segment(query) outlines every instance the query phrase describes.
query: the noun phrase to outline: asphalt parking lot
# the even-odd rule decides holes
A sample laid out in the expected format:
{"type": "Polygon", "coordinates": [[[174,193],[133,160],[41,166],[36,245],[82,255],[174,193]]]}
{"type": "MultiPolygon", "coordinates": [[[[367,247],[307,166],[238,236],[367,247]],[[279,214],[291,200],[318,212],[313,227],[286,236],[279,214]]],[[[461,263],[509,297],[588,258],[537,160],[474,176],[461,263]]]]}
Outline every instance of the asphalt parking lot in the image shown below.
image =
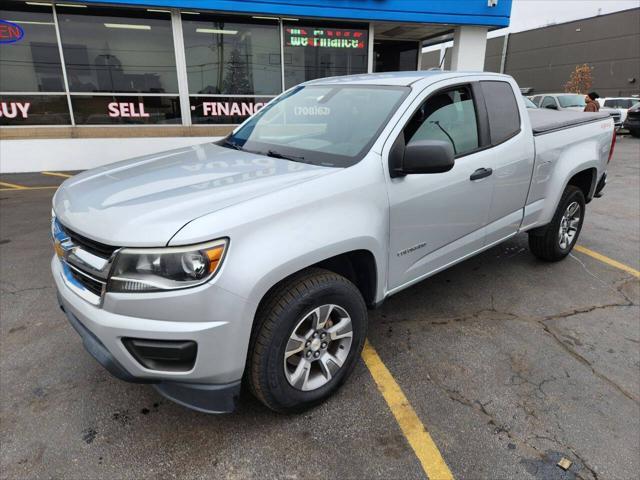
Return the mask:
{"type": "MultiPolygon", "coordinates": [[[[401,407],[415,412],[416,439],[427,433],[453,477],[460,479],[632,479],[640,467],[640,140],[621,135],[610,168],[605,196],[589,204],[578,250],[560,264],[541,263],[528,253],[526,235],[521,235],[389,299],[380,309],[370,312],[369,342],[407,399],[401,407]],[[556,465],[563,456],[573,463],[566,471],[556,465]]],[[[49,238],[50,199],[64,176],[39,174],[0,175],[0,478],[288,478],[423,478],[437,458],[410,443],[411,433],[401,428],[369,362],[360,362],[350,380],[336,396],[318,408],[296,417],[273,414],[245,392],[235,415],[210,416],[187,410],[162,398],[150,386],[127,384],[113,378],[84,351],[80,339],[58,308],[48,266],[52,251],[49,238]]]]}

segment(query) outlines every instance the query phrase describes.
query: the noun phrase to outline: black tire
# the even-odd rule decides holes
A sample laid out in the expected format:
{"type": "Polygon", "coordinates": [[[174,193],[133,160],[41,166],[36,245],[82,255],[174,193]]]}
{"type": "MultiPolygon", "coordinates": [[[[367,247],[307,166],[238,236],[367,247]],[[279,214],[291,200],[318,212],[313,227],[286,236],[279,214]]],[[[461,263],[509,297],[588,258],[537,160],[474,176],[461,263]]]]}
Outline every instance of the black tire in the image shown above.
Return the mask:
{"type": "Polygon", "coordinates": [[[578,239],[584,221],[586,204],[584,195],[581,189],[570,184],[566,188],[561,198],[553,218],[551,222],[547,225],[529,232],[529,247],[532,253],[539,259],[552,262],[558,261],[563,259],[570,253],[578,239]],[[577,202],[580,207],[580,217],[575,234],[572,240],[563,248],[560,243],[559,236],[563,216],[567,209],[573,202],[577,202]]]}
{"type": "Polygon", "coordinates": [[[344,277],[327,270],[316,268],[310,268],[295,275],[274,288],[263,301],[256,315],[256,323],[249,350],[246,380],[253,394],[270,409],[283,413],[303,411],[314,406],[328,398],[341,386],[353,370],[363,348],[367,330],[367,309],[363,298],[357,287],[344,277]],[[352,337],[347,356],[342,365],[327,383],[312,391],[304,391],[292,386],[285,374],[285,351],[290,337],[303,318],[314,309],[327,304],[336,305],[345,311],[351,319],[352,337]]]}

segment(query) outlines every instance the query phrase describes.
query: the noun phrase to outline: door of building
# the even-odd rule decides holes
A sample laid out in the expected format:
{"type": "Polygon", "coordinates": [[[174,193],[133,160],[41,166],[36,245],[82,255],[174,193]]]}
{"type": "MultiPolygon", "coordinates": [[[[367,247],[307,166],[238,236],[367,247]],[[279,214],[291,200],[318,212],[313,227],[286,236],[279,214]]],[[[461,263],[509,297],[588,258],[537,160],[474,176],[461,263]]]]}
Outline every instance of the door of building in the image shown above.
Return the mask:
{"type": "Polygon", "coordinates": [[[405,71],[417,71],[418,61],[419,42],[413,41],[387,40],[380,40],[376,39],[374,43],[374,72],[405,71]]]}

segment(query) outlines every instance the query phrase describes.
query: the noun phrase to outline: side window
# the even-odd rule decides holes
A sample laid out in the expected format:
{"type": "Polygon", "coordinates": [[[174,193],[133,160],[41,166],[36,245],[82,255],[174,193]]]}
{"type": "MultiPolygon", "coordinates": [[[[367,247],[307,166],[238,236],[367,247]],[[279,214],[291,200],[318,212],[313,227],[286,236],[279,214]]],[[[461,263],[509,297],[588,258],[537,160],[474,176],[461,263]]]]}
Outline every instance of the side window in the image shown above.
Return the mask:
{"type": "Polygon", "coordinates": [[[537,106],[539,107],[540,106],[540,102],[542,98],[541,96],[534,96],[532,99],[533,103],[537,106]]]}
{"type": "Polygon", "coordinates": [[[485,100],[489,121],[491,141],[491,145],[496,145],[506,140],[516,134],[520,131],[520,117],[518,105],[514,94],[513,89],[509,83],[501,81],[481,81],[481,85],[485,100]]]}
{"type": "Polygon", "coordinates": [[[439,92],[429,97],[421,106],[406,126],[404,132],[406,143],[422,140],[443,140],[451,143],[457,156],[462,155],[478,148],[479,144],[478,135],[478,128],[473,98],[468,87],[464,86],[454,88],[450,90],[439,92]]]}
{"type": "Polygon", "coordinates": [[[544,98],[542,102],[541,107],[542,108],[548,108],[549,106],[558,108],[557,107],[557,105],[553,97],[547,97],[549,96],[545,97],[544,98]]]}
{"type": "Polygon", "coordinates": [[[614,108],[618,106],[617,103],[617,101],[613,100],[606,100],[604,103],[604,107],[610,107],[614,108]]]}

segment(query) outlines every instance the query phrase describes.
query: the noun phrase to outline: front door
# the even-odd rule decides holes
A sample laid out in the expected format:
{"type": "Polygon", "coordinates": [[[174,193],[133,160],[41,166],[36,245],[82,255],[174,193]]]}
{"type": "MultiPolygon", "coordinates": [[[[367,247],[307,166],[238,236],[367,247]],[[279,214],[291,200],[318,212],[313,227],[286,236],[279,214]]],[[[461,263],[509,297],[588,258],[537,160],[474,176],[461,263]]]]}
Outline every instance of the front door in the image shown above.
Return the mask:
{"type": "Polygon", "coordinates": [[[382,40],[376,39],[374,42],[374,72],[380,72],[403,71],[413,71],[417,70],[418,62],[418,56],[420,44],[416,41],[382,40]]]}
{"type": "Polygon", "coordinates": [[[494,180],[491,174],[491,152],[481,149],[483,143],[477,119],[477,108],[471,85],[458,85],[437,91],[427,97],[404,127],[402,134],[406,143],[419,140],[443,140],[451,142],[457,155],[453,169],[445,173],[409,175],[389,180],[390,222],[389,282],[387,288],[390,293],[418,280],[483,247],[485,242],[484,229],[488,219],[494,180]]]}

